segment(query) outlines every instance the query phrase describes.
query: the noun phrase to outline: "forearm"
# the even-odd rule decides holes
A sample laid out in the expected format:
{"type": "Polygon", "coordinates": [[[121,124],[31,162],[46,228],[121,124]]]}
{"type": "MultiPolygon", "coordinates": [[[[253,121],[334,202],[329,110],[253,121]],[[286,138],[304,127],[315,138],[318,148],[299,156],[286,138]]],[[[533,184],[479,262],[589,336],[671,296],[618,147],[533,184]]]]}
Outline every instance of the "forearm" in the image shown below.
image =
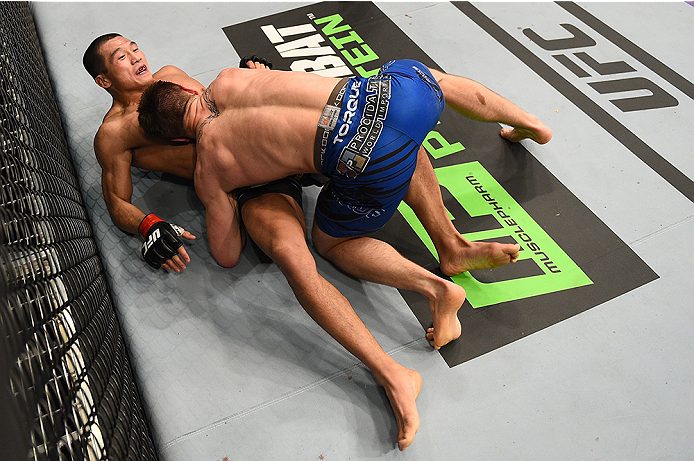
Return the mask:
{"type": "Polygon", "coordinates": [[[108,208],[109,214],[113,222],[119,229],[132,234],[138,234],[138,228],[140,224],[145,216],[145,213],[135,206],[128,202],[121,200],[115,201],[108,208]]]}

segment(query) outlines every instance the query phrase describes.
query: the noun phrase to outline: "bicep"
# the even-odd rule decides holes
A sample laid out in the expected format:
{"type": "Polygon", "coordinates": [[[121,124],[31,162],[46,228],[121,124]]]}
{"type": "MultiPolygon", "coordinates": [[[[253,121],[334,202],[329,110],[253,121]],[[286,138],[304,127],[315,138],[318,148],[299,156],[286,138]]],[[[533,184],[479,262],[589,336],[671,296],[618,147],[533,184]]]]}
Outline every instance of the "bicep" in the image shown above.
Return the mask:
{"type": "Polygon", "coordinates": [[[136,233],[140,222],[145,214],[131,203],[132,189],[132,180],[130,170],[132,155],[130,151],[121,149],[111,143],[101,144],[95,141],[95,150],[98,161],[102,168],[102,190],[107,209],[114,223],[121,229],[130,233],[136,233]]]}
{"type": "Polygon", "coordinates": [[[130,150],[124,150],[101,145],[98,138],[95,141],[95,152],[99,163],[102,169],[102,187],[103,193],[108,205],[114,201],[121,200],[130,202],[132,194],[132,181],[130,168],[132,163],[132,155],[130,150]]]}

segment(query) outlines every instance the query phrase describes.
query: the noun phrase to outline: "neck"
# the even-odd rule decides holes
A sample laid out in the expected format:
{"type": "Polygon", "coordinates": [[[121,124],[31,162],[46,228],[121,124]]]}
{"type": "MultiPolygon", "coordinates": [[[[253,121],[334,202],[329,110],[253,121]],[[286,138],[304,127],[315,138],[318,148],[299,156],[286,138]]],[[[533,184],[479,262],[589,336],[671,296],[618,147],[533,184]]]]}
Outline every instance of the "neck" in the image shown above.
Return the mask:
{"type": "Polygon", "coordinates": [[[186,136],[196,139],[199,131],[202,125],[205,121],[212,113],[207,105],[204,101],[201,95],[195,95],[191,97],[186,110],[186,122],[184,125],[186,129],[186,136]]]}
{"type": "Polygon", "coordinates": [[[140,100],[142,93],[146,87],[139,89],[119,89],[112,87],[110,93],[113,98],[115,104],[119,104],[125,107],[138,104],[140,100]]]}

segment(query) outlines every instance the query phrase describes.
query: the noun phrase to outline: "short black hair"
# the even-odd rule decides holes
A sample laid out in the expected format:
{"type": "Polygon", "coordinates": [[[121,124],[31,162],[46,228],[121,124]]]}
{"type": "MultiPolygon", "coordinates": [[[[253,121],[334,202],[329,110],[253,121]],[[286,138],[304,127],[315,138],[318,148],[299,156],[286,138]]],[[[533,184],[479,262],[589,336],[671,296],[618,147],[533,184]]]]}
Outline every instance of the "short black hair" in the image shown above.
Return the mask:
{"type": "Polygon", "coordinates": [[[174,139],[186,136],[184,125],[184,120],[187,104],[192,95],[184,90],[180,85],[165,81],[154,81],[143,93],[138,108],[138,120],[145,133],[167,139],[174,139]]]}
{"type": "Polygon", "coordinates": [[[100,74],[104,74],[107,72],[105,58],[100,52],[100,47],[106,42],[117,37],[122,37],[122,35],[117,33],[108,33],[100,36],[93,40],[86,50],[83,56],[83,64],[88,73],[95,79],[100,74]]]}

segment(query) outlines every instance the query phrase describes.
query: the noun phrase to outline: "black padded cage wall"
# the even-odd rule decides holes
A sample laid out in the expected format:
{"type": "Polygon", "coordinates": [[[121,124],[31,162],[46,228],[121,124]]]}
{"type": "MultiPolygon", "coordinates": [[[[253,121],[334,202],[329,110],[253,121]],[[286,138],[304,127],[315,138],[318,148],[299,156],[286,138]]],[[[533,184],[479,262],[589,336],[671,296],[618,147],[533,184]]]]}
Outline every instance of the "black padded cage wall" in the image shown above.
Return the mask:
{"type": "Polygon", "coordinates": [[[157,457],[99,255],[71,161],[58,110],[47,73],[29,5],[17,2],[0,2],[0,141],[2,145],[0,207],[0,295],[0,460],[151,460],[157,457]]]}

